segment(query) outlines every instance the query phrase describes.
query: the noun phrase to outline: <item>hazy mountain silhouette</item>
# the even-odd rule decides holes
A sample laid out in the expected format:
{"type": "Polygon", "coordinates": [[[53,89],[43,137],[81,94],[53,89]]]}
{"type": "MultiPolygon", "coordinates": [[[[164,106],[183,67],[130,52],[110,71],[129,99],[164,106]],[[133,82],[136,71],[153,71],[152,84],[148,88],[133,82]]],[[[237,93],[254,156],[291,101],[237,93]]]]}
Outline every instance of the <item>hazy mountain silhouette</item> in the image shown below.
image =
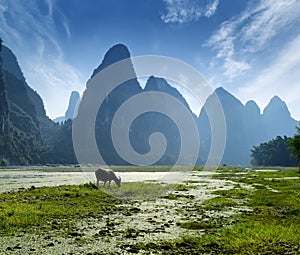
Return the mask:
{"type": "MultiPolygon", "coordinates": [[[[178,90],[170,85],[165,79],[157,77],[151,76],[150,76],[143,90],[145,92],[150,91],[154,91],[159,92],[166,93],[176,98],[188,108],[190,109],[190,108],[186,100],[178,90]]],[[[168,107],[167,104],[166,107],[168,107]]]]}
{"type": "MultiPolygon", "coordinates": [[[[155,132],[159,132],[163,134],[166,140],[167,144],[166,150],[164,154],[157,164],[170,165],[175,164],[178,158],[181,146],[181,139],[179,130],[176,124],[176,119],[182,119],[182,117],[176,108],[172,105],[163,102],[157,101],[155,95],[148,95],[146,104],[159,104],[160,112],[156,112],[150,111],[139,116],[134,122],[132,126],[132,145],[139,153],[143,154],[149,152],[150,148],[149,141],[149,137],[155,132]],[[173,113],[175,119],[171,119],[166,114],[170,112],[173,113]]],[[[142,93],[153,92],[160,92],[164,95],[169,95],[176,98],[178,100],[188,109],[190,116],[196,120],[196,117],[193,113],[184,97],[164,79],[151,76],[147,81],[142,93]]],[[[183,157],[186,163],[190,163],[190,158],[191,152],[187,151],[183,157]]],[[[193,142],[195,138],[191,138],[192,134],[188,137],[193,142]]]]}
{"type": "Polygon", "coordinates": [[[258,106],[255,101],[251,100],[245,104],[244,122],[245,134],[246,134],[244,138],[246,142],[247,146],[247,149],[251,150],[254,145],[258,145],[259,144],[267,138],[266,133],[267,131],[264,126],[262,116],[260,112],[260,108],[258,106]]]}
{"type": "Polygon", "coordinates": [[[59,122],[57,123],[63,122],[69,119],[74,119],[75,115],[76,116],[80,100],[80,96],[79,92],[75,91],[72,91],[69,100],[68,107],[64,116],[58,117],[52,120],[55,122],[59,122]]]}
{"type": "MultiPolygon", "coordinates": [[[[263,115],[255,102],[251,100],[244,105],[235,97],[223,88],[221,87],[214,92],[218,97],[223,109],[226,121],[227,130],[226,133],[227,137],[225,150],[222,163],[232,165],[250,165],[250,150],[253,146],[270,139],[277,135],[293,135],[296,126],[298,122],[291,118],[290,114],[285,104],[276,97],[270,103],[266,108],[263,115]]],[[[126,82],[106,96],[106,100],[101,106],[97,117],[96,128],[96,135],[99,148],[103,150],[104,159],[111,164],[127,164],[117,154],[111,140],[111,121],[116,111],[121,104],[131,97],[146,92],[161,92],[172,96],[179,100],[186,107],[197,123],[201,143],[198,163],[204,163],[210,149],[211,136],[210,123],[205,109],[212,112],[215,106],[211,96],[206,100],[205,104],[198,117],[193,114],[187,102],[184,97],[177,89],[173,87],[164,79],[158,77],[150,76],[143,90],[136,79],[126,82]]],[[[150,151],[149,139],[150,135],[155,132],[161,132],[165,137],[168,143],[166,151],[164,155],[156,164],[172,164],[176,162],[180,149],[181,139],[178,128],[174,122],[164,114],[156,112],[148,112],[142,114],[135,119],[128,131],[130,134],[130,140],[133,147],[137,152],[143,154],[150,151]]],[[[94,71],[91,78],[110,65],[131,56],[126,46],[119,44],[114,46],[106,53],[102,62],[94,71]]],[[[160,103],[161,112],[168,111],[177,111],[170,105],[160,103]]],[[[127,67],[127,71],[134,75],[134,69],[130,60],[127,67]]],[[[150,102],[157,103],[151,95],[146,99],[150,102]]],[[[129,128],[124,126],[120,126],[120,128],[129,128]]]]}
{"type": "MultiPolygon", "coordinates": [[[[98,73],[107,67],[113,64],[123,60],[131,58],[130,57],[130,53],[128,49],[125,45],[121,44],[117,44],[110,48],[105,55],[101,63],[93,72],[91,78],[92,78],[98,73]]],[[[135,73],[132,63],[130,64],[129,62],[127,72],[130,73],[132,72],[135,73]]]]}
{"type": "MultiPolygon", "coordinates": [[[[227,91],[221,87],[216,89],[214,93],[216,94],[219,100],[224,112],[226,123],[226,133],[227,137],[225,150],[224,155],[222,162],[228,164],[232,165],[237,164],[245,164],[245,162],[249,157],[249,151],[245,143],[246,132],[244,122],[244,105],[236,98],[227,91]]],[[[202,147],[200,157],[202,160],[206,160],[210,147],[211,139],[211,135],[209,119],[206,112],[214,112],[214,108],[217,107],[214,99],[213,101],[213,96],[209,96],[204,105],[201,111],[198,119],[198,123],[201,140],[202,141],[201,146],[202,147]]]]}
{"type": "Polygon", "coordinates": [[[277,136],[280,136],[285,135],[289,137],[293,136],[295,133],[295,128],[299,123],[291,117],[291,115],[285,102],[281,100],[278,96],[274,96],[270,101],[268,105],[264,109],[262,117],[266,132],[266,138],[265,136],[266,141],[267,141],[277,136]]]}
{"type": "MultiPolygon", "coordinates": [[[[219,87],[215,92],[217,95],[223,108],[226,121],[227,131],[227,139],[225,151],[222,163],[232,165],[250,165],[250,150],[253,146],[269,140],[277,136],[292,136],[295,132],[295,127],[300,123],[292,118],[285,103],[276,95],[265,109],[263,114],[260,113],[260,109],[254,101],[248,101],[245,106],[236,98],[224,89],[219,87]]],[[[211,97],[209,97],[200,113],[198,120],[199,131],[202,143],[202,148],[200,156],[205,159],[208,154],[210,148],[211,136],[209,120],[207,115],[204,109],[212,109],[217,106],[212,103],[211,97]]]]}
{"type": "MultiPolygon", "coordinates": [[[[2,60],[0,82],[0,97],[1,101],[0,114],[0,155],[1,164],[6,161],[10,164],[27,164],[48,162],[55,163],[76,163],[72,142],[72,120],[65,121],[63,125],[56,124],[47,117],[42,98],[27,83],[15,56],[5,45],[1,54],[2,60]]],[[[204,163],[210,149],[211,136],[210,123],[206,111],[213,112],[215,107],[212,95],[208,97],[198,117],[193,114],[184,96],[164,79],[152,76],[148,80],[143,90],[137,80],[127,47],[119,43],[108,50],[99,66],[92,72],[91,79],[107,67],[121,60],[128,59],[120,72],[130,75],[132,79],[124,82],[108,94],[104,94],[105,98],[97,114],[95,131],[98,147],[106,163],[121,165],[128,164],[118,154],[112,143],[111,132],[111,123],[116,112],[123,103],[134,96],[142,95],[142,93],[160,92],[175,98],[183,104],[197,124],[201,143],[198,164],[204,163]]],[[[218,97],[223,109],[226,121],[227,131],[227,138],[224,156],[221,163],[232,165],[250,165],[250,149],[254,146],[280,135],[292,136],[295,132],[295,127],[300,123],[292,118],[286,104],[277,96],[273,97],[261,115],[259,108],[255,102],[251,100],[244,105],[235,97],[223,88],[218,88],[214,92],[218,97]]],[[[155,132],[161,132],[167,140],[167,146],[164,156],[155,164],[162,164],[171,165],[175,163],[179,154],[181,146],[181,139],[179,130],[174,121],[162,113],[150,111],[140,115],[134,121],[130,127],[125,126],[125,118],[118,128],[121,130],[128,129],[131,144],[136,151],[142,154],[150,152],[149,137],[155,132]]],[[[76,105],[79,99],[79,92],[72,92],[65,118],[72,119],[76,113],[76,105]]],[[[159,102],[160,112],[172,112],[176,118],[180,118],[176,108],[163,101],[159,102]]],[[[153,94],[147,98],[147,104],[157,103],[155,96],[153,94]]],[[[104,84],[98,84],[98,93],[107,93],[102,89],[104,84]]],[[[83,98],[84,99],[88,90],[92,83],[88,82],[83,98]]],[[[187,139],[192,143],[194,138],[190,135],[187,139]]]]}
{"type": "MultiPolygon", "coordinates": [[[[99,150],[107,164],[115,164],[122,165],[126,163],[117,153],[113,145],[111,135],[111,126],[112,120],[117,110],[123,102],[142,91],[142,89],[137,81],[134,69],[130,59],[130,54],[126,46],[119,44],[112,47],[108,50],[99,66],[93,71],[92,78],[107,67],[119,61],[127,59],[129,60],[123,65],[121,70],[117,70],[115,76],[119,73],[124,73],[130,75],[133,79],[126,81],[121,84],[107,95],[98,112],[95,125],[96,127],[95,133],[99,150]]],[[[90,83],[88,82],[82,100],[86,100],[87,91],[89,90],[90,83]]],[[[99,91],[95,93],[106,93],[101,89],[103,84],[99,84],[99,91]]],[[[121,129],[126,127],[122,126],[118,127],[121,129]]]]}

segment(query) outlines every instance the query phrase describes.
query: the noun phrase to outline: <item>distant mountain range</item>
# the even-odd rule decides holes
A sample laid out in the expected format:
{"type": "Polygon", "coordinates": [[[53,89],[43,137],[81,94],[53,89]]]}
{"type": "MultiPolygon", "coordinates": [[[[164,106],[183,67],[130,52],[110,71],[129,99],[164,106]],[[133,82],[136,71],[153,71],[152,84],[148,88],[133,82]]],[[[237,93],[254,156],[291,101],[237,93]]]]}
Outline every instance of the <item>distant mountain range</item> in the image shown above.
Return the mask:
{"type": "MultiPolygon", "coordinates": [[[[0,93],[1,100],[0,117],[2,129],[0,137],[1,160],[11,164],[58,163],[76,163],[72,142],[72,119],[76,116],[79,98],[79,92],[72,92],[65,116],[57,118],[53,121],[48,118],[44,109],[43,102],[40,96],[28,86],[21,70],[14,55],[7,47],[3,46],[1,54],[3,60],[0,93]],[[7,150],[8,145],[13,148],[7,150]],[[59,124],[54,122],[64,122],[59,124]]],[[[250,165],[250,149],[254,146],[280,135],[292,136],[300,123],[292,118],[286,105],[278,96],[274,96],[261,115],[258,105],[253,101],[249,101],[244,105],[235,97],[223,88],[218,88],[214,92],[218,97],[223,108],[227,129],[227,136],[225,152],[221,163],[229,165],[250,165]]],[[[198,117],[193,113],[183,95],[162,78],[151,76],[143,89],[136,78],[123,83],[107,95],[97,114],[95,134],[99,150],[107,164],[124,165],[129,164],[119,156],[114,147],[111,136],[111,126],[112,120],[118,108],[127,100],[133,96],[149,91],[162,92],[176,98],[187,108],[198,127],[200,140],[198,164],[204,164],[210,148],[211,136],[210,123],[206,111],[213,112],[215,106],[211,96],[207,99],[198,117]]],[[[163,114],[156,112],[149,112],[141,115],[133,122],[130,131],[130,141],[135,151],[142,154],[149,152],[149,136],[155,132],[163,133],[167,142],[167,147],[165,153],[156,164],[171,165],[175,163],[180,151],[181,142],[180,133],[174,122],[163,114]]],[[[93,72],[91,79],[109,65],[121,60],[130,58],[130,53],[126,46],[119,44],[114,46],[106,53],[102,62],[93,72]]],[[[135,74],[133,65],[129,61],[126,72],[131,72],[134,78],[135,74]]],[[[163,107],[176,113],[176,109],[172,109],[170,105],[164,105],[163,107]]],[[[89,82],[87,85],[86,90],[89,90],[89,82]]],[[[194,137],[189,137],[192,142],[194,137]]]]}
{"type": "MultiPolygon", "coordinates": [[[[218,97],[222,106],[226,120],[227,132],[227,136],[225,152],[221,163],[231,165],[250,165],[250,151],[253,146],[269,140],[279,135],[292,136],[296,131],[295,127],[299,125],[300,123],[292,118],[286,105],[278,96],[274,96],[261,115],[258,105],[252,100],[243,105],[239,100],[223,88],[221,87],[214,92],[218,97]]],[[[99,111],[96,126],[96,136],[98,141],[98,145],[106,161],[111,164],[126,164],[117,154],[112,143],[110,132],[112,119],[119,106],[129,98],[140,93],[151,91],[163,92],[174,97],[187,107],[197,124],[201,143],[198,164],[204,163],[209,152],[211,140],[210,124],[205,109],[211,113],[216,106],[213,102],[212,97],[209,97],[201,111],[199,116],[195,116],[192,112],[187,102],[181,93],[162,78],[151,76],[148,80],[143,90],[136,79],[126,82],[112,92],[107,98],[99,111]]],[[[152,112],[139,116],[133,124],[131,130],[131,144],[136,151],[142,154],[148,152],[150,148],[148,142],[149,136],[154,132],[160,132],[164,134],[168,143],[168,146],[164,155],[156,164],[171,164],[176,162],[180,149],[180,136],[177,128],[171,120],[158,113],[152,112]]],[[[106,67],[116,62],[130,57],[128,49],[123,45],[116,45],[108,51],[99,67],[95,69],[91,78],[106,67]]],[[[134,72],[133,64],[129,64],[129,68],[130,72],[134,72]]],[[[171,107],[166,104],[165,107],[171,107]]]]}

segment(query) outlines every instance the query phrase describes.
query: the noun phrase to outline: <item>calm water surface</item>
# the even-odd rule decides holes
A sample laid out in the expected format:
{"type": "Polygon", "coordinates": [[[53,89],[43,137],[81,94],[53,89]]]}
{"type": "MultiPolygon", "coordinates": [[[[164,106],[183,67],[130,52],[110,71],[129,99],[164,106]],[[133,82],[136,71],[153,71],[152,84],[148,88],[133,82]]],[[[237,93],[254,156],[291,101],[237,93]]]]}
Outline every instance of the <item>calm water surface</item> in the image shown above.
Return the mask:
{"type": "MultiPolygon", "coordinates": [[[[21,170],[15,169],[13,170],[0,170],[0,191],[1,193],[14,190],[18,190],[20,188],[28,188],[32,186],[38,187],[45,186],[72,185],[77,185],[89,182],[96,182],[94,172],[49,172],[33,170],[21,170]]],[[[187,177],[187,172],[116,172],[116,174],[122,178],[122,182],[150,181],[170,183],[174,183],[183,181],[187,177]]]]}

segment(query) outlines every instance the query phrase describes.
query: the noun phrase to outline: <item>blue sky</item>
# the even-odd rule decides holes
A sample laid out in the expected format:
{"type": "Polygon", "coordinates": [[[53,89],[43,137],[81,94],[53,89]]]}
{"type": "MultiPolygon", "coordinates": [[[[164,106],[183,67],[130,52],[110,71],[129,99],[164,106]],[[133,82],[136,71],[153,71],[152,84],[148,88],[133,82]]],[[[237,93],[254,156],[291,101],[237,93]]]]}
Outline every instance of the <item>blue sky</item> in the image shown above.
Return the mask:
{"type": "Polygon", "coordinates": [[[186,62],[201,72],[214,88],[222,86],[237,97],[245,104],[247,100],[254,99],[262,110],[274,95],[280,96],[287,104],[294,118],[300,120],[300,74],[300,0],[255,0],[251,1],[237,0],[132,0],[125,1],[121,0],[25,0],[0,0],[0,35],[7,46],[13,50],[17,57],[29,85],[35,89],[43,97],[48,116],[52,118],[63,115],[66,110],[69,96],[72,90],[82,92],[94,68],[98,66],[107,50],[116,43],[125,43],[133,56],[154,54],[174,57],[186,62]]]}

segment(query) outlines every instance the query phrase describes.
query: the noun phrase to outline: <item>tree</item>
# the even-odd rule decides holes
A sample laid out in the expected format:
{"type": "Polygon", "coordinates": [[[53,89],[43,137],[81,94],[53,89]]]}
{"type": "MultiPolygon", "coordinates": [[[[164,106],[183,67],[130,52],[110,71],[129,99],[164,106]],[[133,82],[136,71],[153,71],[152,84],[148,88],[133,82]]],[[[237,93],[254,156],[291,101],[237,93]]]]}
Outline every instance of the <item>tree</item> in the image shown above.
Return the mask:
{"type": "Polygon", "coordinates": [[[298,162],[299,172],[300,174],[300,129],[298,126],[297,128],[297,133],[289,140],[288,145],[292,152],[294,156],[297,160],[298,162]]]}
{"type": "Polygon", "coordinates": [[[293,157],[291,149],[288,147],[288,143],[291,138],[278,136],[276,138],[264,143],[262,143],[258,146],[254,146],[252,150],[251,151],[251,156],[252,160],[251,161],[252,165],[259,166],[294,166],[297,164],[294,157],[293,157]]]}
{"type": "MultiPolygon", "coordinates": [[[[8,115],[9,111],[8,106],[8,102],[6,86],[3,74],[2,67],[2,59],[0,55],[0,165],[5,164],[6,160],[6,156],[5,154],[7,142],[8,128],[8,120],[9,116],[8,115]]],[[[1,54],[2,46],[2,40],[0,37],[0,52],[1,54]]]]}

